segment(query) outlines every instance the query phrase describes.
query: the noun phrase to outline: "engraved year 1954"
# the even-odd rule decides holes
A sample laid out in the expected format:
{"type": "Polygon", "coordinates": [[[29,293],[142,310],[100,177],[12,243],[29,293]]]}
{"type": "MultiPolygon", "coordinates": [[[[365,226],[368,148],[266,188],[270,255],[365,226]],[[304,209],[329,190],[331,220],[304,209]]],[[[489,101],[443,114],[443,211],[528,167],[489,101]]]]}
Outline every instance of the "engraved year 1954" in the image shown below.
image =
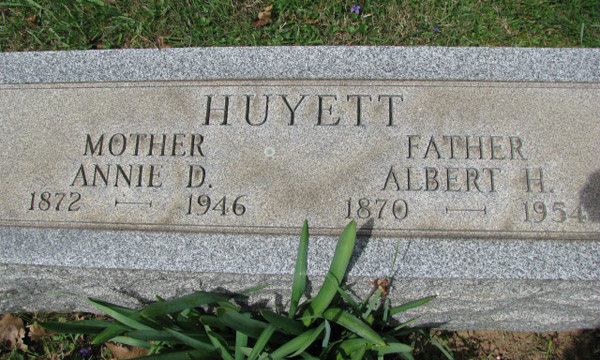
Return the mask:
{"type": "Polygon", "coordinates": [[[530,202],[530,201],[523,202],[525,213],[525,217],[524,222],[537,223],[541,223],[550,218],[552,222],[563,223],[570,219],[575,220],[580,223],[583,223],[587,221],[587,217],[580,203],[575,207],[568,207],[565,202],[555,202],[546,204],[545,202],[541,201],[530,202]]]}

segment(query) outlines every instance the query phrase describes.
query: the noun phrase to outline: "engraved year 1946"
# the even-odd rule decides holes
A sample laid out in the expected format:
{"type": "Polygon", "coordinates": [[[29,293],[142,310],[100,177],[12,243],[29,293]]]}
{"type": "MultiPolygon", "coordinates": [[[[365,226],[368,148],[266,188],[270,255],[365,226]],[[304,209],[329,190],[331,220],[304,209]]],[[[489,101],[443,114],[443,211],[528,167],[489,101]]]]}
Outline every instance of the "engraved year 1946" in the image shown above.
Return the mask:
{"type": "Polygon", "coordinates": [[[236,196],[232,202],[230,197],[225,196],[213,198],[207,194],[203,194],[198,196],[191,194],[188,198],[187,210],[186,215],[207,215],[210,209],[211,210],[223,216],[232,214],[236,216],[243,216],[246,212],[246,206],[242,204],[242,200],[246,195],[236,196]]]}

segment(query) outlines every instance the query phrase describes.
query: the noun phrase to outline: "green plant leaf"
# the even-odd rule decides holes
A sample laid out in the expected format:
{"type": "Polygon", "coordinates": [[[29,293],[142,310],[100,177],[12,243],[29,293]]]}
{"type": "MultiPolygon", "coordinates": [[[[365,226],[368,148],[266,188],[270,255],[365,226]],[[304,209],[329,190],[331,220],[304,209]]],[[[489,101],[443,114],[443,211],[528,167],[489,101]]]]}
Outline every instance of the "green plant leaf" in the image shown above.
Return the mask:
{"type": "Polygon", "coordinates": [[[335,286],[337,291],[350,306],[355,313],[357,315],[361,314],[360,307],[345,290],[340,286],[337,283],[333,277],[329,272],[326,277],[331,277],[333,281],[332,282],[335,286]]]}
{"type": "Polygon", "coordinates": [[[247,345],[248,339],[247,335],[239,331],[236,331],[235,353],[235,360],[243,360],[245,356],[245,354],[243,350],[247,345]]]}
{"type": "Polygon", "coordinates": [[[204,325],[205,330],[213,346],[215,347],[217,352],[218,352],[222,359],[227,360],[235,360],[233,356],[228,352],[224,345],[223,346],[224,341],[222,338],[212,331],[210,327],[206,325],[204,325]]]}
{"type": "Polygon", "coordinates": [[[357,358],[362,360],[362,357],[366,351],[367,345],[368,345],[368,341],[362,338],[353,338],[345,340],[338,345],[337,352],[337,358],[346,359],[350,358],[354,358],[354,354],[361,356],[357,358]]]}
{"type": "Polygon", "coordinates": [[[372,349],[377,351],[379,355],[382,355],[394,353],[411,353],[414,349],[409,345],[398,342],[390,342],[385,346],[376,346],[372,347],[372,349]]]}
{"type": "Polygon", "coordinates": [[[304,352],[299,355],[305,360],[319,360],[319,358],[311,355],[305,352],[304,352]]]}
{"type": "Polygon", "coordinates": [[[118,324],[114,324],[109,327],[105,329],[96,336],[91,342],[92,345],[99,344],[103,343],[125,332],[125,331],[129,329],[122,325],[118,324]]]}
{"type": "Polygon", "coordinates": [[[102,311],[116,320],[132,328],[139,330],[153,330],[153,328],[141,322],[141,317],[138,312],[135,311],[131,312],[131,310],[106,302],[92,298],[88,298],[89,302],[102,311]]]}
{"type": "MultiPolygon", "coordinates": [[[[363,319],[368,319],[372,311],[375,307],[383,292],[381,289],[377,289],[374,294],[373,298],[370,302],[368,307],[365,312],[362,316],[363,319]]],[[[366,321],[370,324],[372,324],[372,320],[370,321],[366,321]]]]}
{"type": "Polygon", "coordinates": [[[375,344],[385,346],[386,344],[382,337],[363,321],[347,312],[338,308],[330,308],[323,313],[323,317],[328,320],[333,321],[363,338],[375,344]]]}
{"type": "Polygon", "coordinates": [[[97,305],[93,302],[95,302],[100,304],[104,306],[107,306],[122,314],[129,316],[140,313],[137,310],[110,303],[100,300],[92,298],[86,298],[87,301],[92,303],[95,307],[97,305]]]}
{"type": "Polygon", "coordinates": [[[415,360],[412,354],[407,352],[402,352],[397,354],[402,358],[406,360],[415,360]]]}
{"type": "Polygon", "coordinates": [[[196,339],[172,329],[164,329],[180,341],[185,344],[194,348],[194,349],[201,350],[207,352],[213,352],[216,350],[214,346],[196,339]]]}
{"type": "Polygon", "coordinates": [[[216,304],[227,300],[222,297],[217,295],[204,292],[198,292],[178,298],[161,302],[156,302],[149,305],[140,311],[140,314],[144,316],[154,316],[174,313],[185,309],[198,307],[203,305],[216,304]]]}
{"type": "Polygon", "coordinates": [[[297,311],[299,300],[306,289],[307,277],[306,273],[307,271],[307,255],[309,238],[308,223],[305,219],[301,233],[297,256],[292,289],[292,293],[290,303],[289,317],[293,318],[297,311]]]}
{"type": "Polygon", "coordinates": [[[200,318],[200,322],[205,325],[211,326],[213,328],[217,328],[220,330],[225,330],[227,327],[222,321],[215,316],[209,315],[201,315],[200,318]]]}
{"type": "Polygon", "coordinates": [[[141,340],[126,336],[116,336],[111,339],[111,341],[121,343],[128,345],[146,349],[150,349],[152,346],[152,344],[148,342],[141,340]]]}
{"type": "Polygon", "coordinates": [[[324,322],[325,328],[324,326],[325,332],[325,334],[322,343],[322,348],[326,348],[329,344],[331,333],[331,327],[329,321],[325,319],[324,322]]]}
{"type": "Polygon", "coordinates": [[[392,316],[398,313],[417,307],[421,306],[433,300],[437,296],[430,296],[432,297],[428,297],[409,302],[399,306],[391,308],[390,311],[390,316],[392,316]]]}
{"type": "Polygon", "coordinates": [[[385,324],[387,323],[389,317],[389,313],[391,309],[391,303],[388,297],[384,301],[383,306],[384,310],[382,316],[382,323],[385,324]]]}
{"type": "Polygon", "coordinates": [[[214,352],[209,352],[202,350],[189,350],[185,351],[167,352],[160,354],[150,355],[138,358],[136,359],[155,360],[188,360],[192,359],[197,360],[210,359],[214,359],[218,355],[214,352]]]}
{"type": "Polygon", "coordinates": [[[112,324],[111,322],[102,322],[102,325],[98,324],[93,324],[77,322],[64,323],[62,322],[49,321],[47,322],[43,322],[37,323],[42,327],[48,330],[59,333],[76,334],[97,335],[112,324]]]}
{"type": "Polygon", "coordinates": [[[303,315],[303,321],[306,326],[310,325],[314,320],[314,316],[320,316],[329,305],[337,292],[337,288],[344,276],[354,247],[356,236],[356,223],[352,220],[345,228],[338,242],[329,271],[331,277],[327,276],[322,286],[317,295],[307,307],[303,315]]]}
{"type": "Polygon", "coordinates": [[[450,353],[450,349],[448,349],[446,345],[439,342],[432,336],[424,331],[423,329],[419,329],[418,332],[429,339],[444,355],[447,359],[452,360],[454,359],[452,354],[450,353]]]}
{"type": "Polygon", "coordinates": [[[260,321],[249,318],[233,310],[226,308],[217,308],[217,316],[224,324],[233,329],[244,333],[250,337],[257,339],[268,325],[268,324],[260,321]]]}
{"type": "Polygon", "coordinates": [[[270,359],[277,359],[282,358],[291,354],[295,352],[295,356],[301,353],[316,340],[321,333],[324,329],[324,324],[322,324],[317,327],[313,329],[311,329],[296,337],[281,346],[271,353],[267,358],[270,359]]]}
{"type": "MultiPolygon", "coordinates": [[[[179,340],[170,333],[166,331],[158,330],[133,330],[126,333],[127,336],[141,340],[148,341],[174,341],[179,340]]],[[[208,337],[204,333],[200,333],[194,332],[195,333],[186,332],[186,335],[196,339],[209,341],[208,337]]]]}
{"type": "MultiPolygon", "coordinates": [[[[411,324],[420,318],[421,317],[417,317],[410,320],[399,325],[392,330],[393,333],[394,331],[394,335],[399,335],[398,332],[399,331],[411,324]]],[[[409,333],[415,332],[413,331],[415,330],[410,330],[406,332],[409,333]]]]}
{"type": "Polygon", "coordinates": [[[307,329],[302,323],[277,314],[271,311],[267,310],[262,310],[261,314],[268,322],[276,327],[278,331],[284,333],[294,335],[299,335],[306,331],[307,329]]]}
{"type": "Polygon", "coordinates": [[[253,360],[257,359],[273,334],[276,328],[275,326],[269,325],[261,334],[257,340],[249,356],[248,355],[248,360],[253,360]]]}

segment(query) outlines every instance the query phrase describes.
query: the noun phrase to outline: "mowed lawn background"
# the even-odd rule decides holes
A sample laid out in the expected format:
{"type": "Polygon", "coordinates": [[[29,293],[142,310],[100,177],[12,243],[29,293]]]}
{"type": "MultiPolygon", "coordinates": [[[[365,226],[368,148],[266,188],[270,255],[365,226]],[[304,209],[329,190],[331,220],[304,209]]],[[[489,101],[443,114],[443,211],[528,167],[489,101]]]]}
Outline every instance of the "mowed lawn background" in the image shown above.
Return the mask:
{"type": "Polygon", "coordinates": [[[420,0],[370,1],[282,0],[262,1],[216,0],[208,1],[186,0],[0,0],[0,51],[16,51],[172,47],[287,45],[391,45],[553,47],[600,47],[600,1],[596,0],[513,0],[488,1],[474,0],[452,1],[420,0]]]}

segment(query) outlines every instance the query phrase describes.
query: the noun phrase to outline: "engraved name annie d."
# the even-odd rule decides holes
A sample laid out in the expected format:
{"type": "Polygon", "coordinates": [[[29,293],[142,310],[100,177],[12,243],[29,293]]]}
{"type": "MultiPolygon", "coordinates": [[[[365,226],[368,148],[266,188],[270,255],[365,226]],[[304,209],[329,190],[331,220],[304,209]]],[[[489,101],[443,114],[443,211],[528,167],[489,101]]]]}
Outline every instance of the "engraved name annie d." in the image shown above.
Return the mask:
{"type": "MultiPolygon", "coordinates": [[[[112,156],[116,157],[129,156],[137,158],[152,159],[156,156],[165,157],[204,157],[202,146],[204,139],[203,135],[178,133],[168,134],[117,133],[110,136],[101,133],[98,137],[86,134],[83,156],[95,157],[112,156]]],[[[141,187],[158,188],[162,187],[161,172],[164,164],[154,162],[144,163],[134,164],[100,164],[86,165],[82,163],[78,168],[71,185],[89,187],[103,186],[126,187],[141,187]]],[[[188,188],[197,188],[204,184],[205,168],[196,164],[188,164],[188,188]]]]}

